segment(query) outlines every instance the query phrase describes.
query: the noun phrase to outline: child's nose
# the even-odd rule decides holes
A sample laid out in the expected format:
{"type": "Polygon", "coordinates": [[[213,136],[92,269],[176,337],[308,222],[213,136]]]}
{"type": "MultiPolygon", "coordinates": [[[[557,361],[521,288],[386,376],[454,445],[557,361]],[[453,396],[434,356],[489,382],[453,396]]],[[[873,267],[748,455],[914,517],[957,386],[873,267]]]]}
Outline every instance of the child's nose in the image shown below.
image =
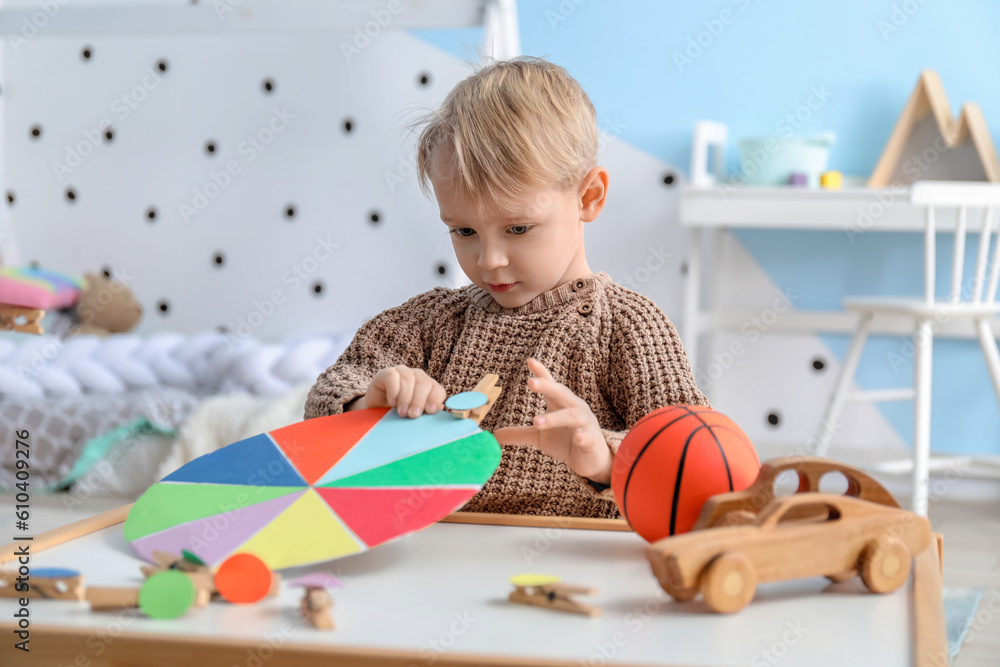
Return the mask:
{"type": "Polygon", "coordinates": [[[494,244],[492,245],[484,245],[480,253],[479,261],[479,265],[481,269],[490,270],[507,265],[507,257],[503,248],[500,245],[494,244]]]}

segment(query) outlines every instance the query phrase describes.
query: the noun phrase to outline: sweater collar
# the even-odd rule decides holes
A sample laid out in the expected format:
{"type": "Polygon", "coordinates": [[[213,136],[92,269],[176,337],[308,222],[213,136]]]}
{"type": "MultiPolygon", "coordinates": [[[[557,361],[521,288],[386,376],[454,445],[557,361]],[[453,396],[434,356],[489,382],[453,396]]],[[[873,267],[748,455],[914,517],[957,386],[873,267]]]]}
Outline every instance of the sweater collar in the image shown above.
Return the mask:
{"type": "Polygon", "coordinates": [[[612,280],[606,272],[602,271],[597,273],[573,279],[537,296],[526,304],[515,308],[507,308],[498,303],[490,293],[475,285],[471,285],[467,288],[471,303],[487,313],[495,313],[515,316],[536,313],[560,306],[573,300],[580,294],[587,294],[593,291],[598,285],[605,286],[612,280]]]}

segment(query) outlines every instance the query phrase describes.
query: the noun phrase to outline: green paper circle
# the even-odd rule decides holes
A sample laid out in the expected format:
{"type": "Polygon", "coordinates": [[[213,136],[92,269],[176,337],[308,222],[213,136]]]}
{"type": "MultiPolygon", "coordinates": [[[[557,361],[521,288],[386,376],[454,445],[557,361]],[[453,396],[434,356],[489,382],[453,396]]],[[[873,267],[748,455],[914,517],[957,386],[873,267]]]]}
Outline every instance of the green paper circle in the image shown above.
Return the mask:
{"type": "Polygon", "coordinates": [[[162,619],[171,619],[181,617],[193,603],[195,599],[195,589],[192,580],[184,573],[174,570],[164,570],[146,579],[139,592],[139,606],[148,617],[162,619]]]}

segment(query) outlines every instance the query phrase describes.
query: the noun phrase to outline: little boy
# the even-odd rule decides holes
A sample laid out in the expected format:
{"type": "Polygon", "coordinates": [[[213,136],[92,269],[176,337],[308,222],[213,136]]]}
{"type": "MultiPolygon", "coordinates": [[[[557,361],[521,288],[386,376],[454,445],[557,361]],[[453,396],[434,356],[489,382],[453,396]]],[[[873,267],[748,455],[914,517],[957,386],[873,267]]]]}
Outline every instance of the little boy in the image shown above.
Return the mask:
{"type": "Polygon", "coordinates": [[[319,377],[305,404],[306,419],[368,407],[391,406],[408,418],[440,411],[448,395],[470,390],[486,373],[496,373],[503,391],[480,425],[500,441],[503,451],[499,469],[463,511],[617,518],[619,514],[610,487],[613,456],[626,432],[639,418],[660,407],[678,403],[709,405],[695,384],[684,348],[671,322],[651,300],[614,283],[606,272],[591,272],[584,250],[584,225],[596,219],[606,203],[609,173],[597,163],[598,136],[595,111],[587,95],[564,68],[534,57],[495,62],[459,83],[426,122],[418,143],[418,174],[425,194],[431,184],[461,267],[473,284],[459,289],[434,288],[376,316],[363,325],[339,360],[319,377]]]}

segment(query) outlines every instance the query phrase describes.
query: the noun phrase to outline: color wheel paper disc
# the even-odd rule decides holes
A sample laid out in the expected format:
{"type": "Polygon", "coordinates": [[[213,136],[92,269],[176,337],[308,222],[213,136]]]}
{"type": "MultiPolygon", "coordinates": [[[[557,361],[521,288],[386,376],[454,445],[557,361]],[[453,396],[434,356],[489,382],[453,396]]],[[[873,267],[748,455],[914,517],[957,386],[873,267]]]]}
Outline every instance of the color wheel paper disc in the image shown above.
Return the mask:
{"type": "Polygon", "coordinates": [[[388,408],[372,408],[308,420],[243,440],[189,462],[148,489],[133,505],[124,526],[125,537],[139,556],[151,562],[155,549],[179,554],[183,548],[195,554],[213,569],[234,552],[256,553],[272,570],[324,561],[360,552],[434,523],[462,506],[483,487],[500,463],[501,450],[495,438],[470,419],[458,419],[444,412],[409,419],[388,408]]]}

